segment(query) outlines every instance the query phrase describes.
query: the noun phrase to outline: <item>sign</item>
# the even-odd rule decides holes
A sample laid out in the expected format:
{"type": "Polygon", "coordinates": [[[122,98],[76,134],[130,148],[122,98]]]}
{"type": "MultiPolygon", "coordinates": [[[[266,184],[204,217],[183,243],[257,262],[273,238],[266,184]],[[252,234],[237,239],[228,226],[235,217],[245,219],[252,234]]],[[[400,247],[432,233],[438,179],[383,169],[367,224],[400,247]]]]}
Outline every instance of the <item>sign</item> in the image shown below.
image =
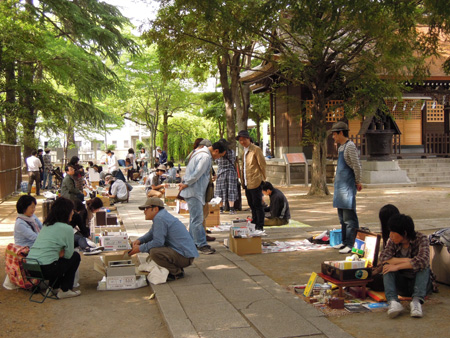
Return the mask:
{"type": "Polygon", "coordinates": [[[304,153],[289,153],[285,155],[290,165],[291,164],[301,164],[306,163],[306,159],[304,153]]]}

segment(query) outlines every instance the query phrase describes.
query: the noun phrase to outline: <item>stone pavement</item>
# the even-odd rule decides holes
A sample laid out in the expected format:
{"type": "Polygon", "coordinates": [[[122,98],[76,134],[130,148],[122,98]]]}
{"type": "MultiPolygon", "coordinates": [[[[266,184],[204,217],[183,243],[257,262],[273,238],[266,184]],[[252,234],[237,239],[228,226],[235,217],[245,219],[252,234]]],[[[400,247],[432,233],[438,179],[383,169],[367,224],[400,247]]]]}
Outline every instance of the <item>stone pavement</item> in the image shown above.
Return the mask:
{"type": "MultiPolygon", "coordinates": [[[[201,255],[192,266],[185,269],[185,278],[160,285],[152,285],[162,314],[173,337],[248,337],[334,337],[352,337],[327,319],[322,313],[287,291],[259,270],[223,246],[223,239],[228,234],[220,233],[219,235],[213,234],[219,239],[211,245],[218,251],[214,255],[201,255]]],[[[134,186],[129,203],[117,204],[118,212],[132,240],[146,233],[151,225],[151,221],[145,221],[143,212],[136,207],[146,201],[143,186],[134,186]]],[[[190,217],[176,214],[172,208],[168,207],[169,211],[187,225],[190,217]]]]}

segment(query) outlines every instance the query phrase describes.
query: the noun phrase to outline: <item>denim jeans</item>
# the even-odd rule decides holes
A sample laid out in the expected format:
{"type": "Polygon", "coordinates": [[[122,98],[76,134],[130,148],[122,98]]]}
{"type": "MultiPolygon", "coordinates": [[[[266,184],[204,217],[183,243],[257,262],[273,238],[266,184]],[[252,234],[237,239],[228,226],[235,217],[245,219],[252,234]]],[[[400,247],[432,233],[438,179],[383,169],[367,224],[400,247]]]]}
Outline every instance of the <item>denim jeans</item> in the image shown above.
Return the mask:
{"type": "Polygon", "coordinates": [[[406,297],[418,297],[422,303],[431,286],[430,275],[430,268],[426,268],[415,273],[411,269],[392,272],[387,273],[383,275],[383,280],[387,302],[393,300],[398,301],[398,295],[406,297]]]}
{"type": "Polygon", "coordinates": [[[342,232],[342,243],[346,246],[352,248],[355,242],[356,232],[359,227],[359,223],[357,215],[356,210],[350,209],[344,209],[338,208],[338,215],[341,226],[342,232]]]}
{"type": "Polygon", "coordinates": [[[189,232],[194,241],[195,245],[199,248],[207,245],[206,237],[206,233],[203,224],[203,206],[201,201],[194,197],[185,199],[188,205],[190,216],[189,232]]]}

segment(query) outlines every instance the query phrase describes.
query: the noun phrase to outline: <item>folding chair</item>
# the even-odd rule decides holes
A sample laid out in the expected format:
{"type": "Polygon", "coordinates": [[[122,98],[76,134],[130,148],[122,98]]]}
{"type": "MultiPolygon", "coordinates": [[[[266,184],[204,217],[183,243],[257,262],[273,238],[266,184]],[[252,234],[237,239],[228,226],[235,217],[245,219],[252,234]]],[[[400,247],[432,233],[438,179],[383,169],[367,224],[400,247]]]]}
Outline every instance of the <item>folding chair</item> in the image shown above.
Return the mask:
{"type": "Polygon", "coordinates": [[[29,301],[38,303],[42,303],[48,298],[55,299],[59,299],[53,289],[53,287],[56,282],[56,279],[52,285],[50,285],[47,283],[42,272],[40,264],[37,259],[27,258],[23,258],[22,261],[23,268],[25,272],[25,277],[28,281],[32,283],[31,296],[30,294],[29,301]],[[40,301],[33,299],[33,296],[38,293],[44,298],[40,301]],[[40,287],[43,286],[44,290],[40,287]]]}

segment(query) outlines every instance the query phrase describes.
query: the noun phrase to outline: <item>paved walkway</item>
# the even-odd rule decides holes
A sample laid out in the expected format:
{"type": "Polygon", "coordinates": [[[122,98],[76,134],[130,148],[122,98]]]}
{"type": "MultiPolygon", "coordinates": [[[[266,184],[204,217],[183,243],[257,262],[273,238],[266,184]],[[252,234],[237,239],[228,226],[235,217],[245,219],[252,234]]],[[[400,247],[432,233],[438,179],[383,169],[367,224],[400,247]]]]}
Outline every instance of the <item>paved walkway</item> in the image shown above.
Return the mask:
{"type": "MultiPolygon", "coordinates": [[[[159,285],[152,285],[162,314],[173,337],[231,337],[235,338],[270,337],[352,337],[327,319],[322,313],[287,291],[259,270],[223,246],[224,234],[215,235],[219,239],[211,245],[218,251],[214,255],[201,255],[192,266],[185,269],[185,278],[180,280],[159,285]]],[[[145,201],[143,186],[135,186],[129,203],[118,204],[118,211],[127,229],[128,235],[133,239],[147,232],[151,224],[150,220],[145,222],[143,212],[136,207],[145,201]]],[[[169,211],[187,225],[190,219],[176,214],[172,208],[168,207],[169,211]]]]}

